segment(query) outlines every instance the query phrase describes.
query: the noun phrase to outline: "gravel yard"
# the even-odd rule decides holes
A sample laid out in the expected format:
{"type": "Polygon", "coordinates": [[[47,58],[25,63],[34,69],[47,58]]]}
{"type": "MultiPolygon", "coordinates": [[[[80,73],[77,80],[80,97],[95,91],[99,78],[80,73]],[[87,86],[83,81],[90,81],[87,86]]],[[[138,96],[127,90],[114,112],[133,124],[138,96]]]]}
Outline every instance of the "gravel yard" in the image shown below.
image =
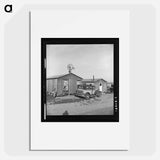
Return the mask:
{"type": "Polygon", "coordinates": [[[47,115],[63,115],[66,110],[68,114],[71,115],[112,115],[113,113],[113,94],[105,94],[100,97],[92,98],[91,98],[88,100],[82,98],[76,97],[73,95],[66,96],[62,97],[56,97],[55,101],[50,100],[47,104],[47,115]]]}

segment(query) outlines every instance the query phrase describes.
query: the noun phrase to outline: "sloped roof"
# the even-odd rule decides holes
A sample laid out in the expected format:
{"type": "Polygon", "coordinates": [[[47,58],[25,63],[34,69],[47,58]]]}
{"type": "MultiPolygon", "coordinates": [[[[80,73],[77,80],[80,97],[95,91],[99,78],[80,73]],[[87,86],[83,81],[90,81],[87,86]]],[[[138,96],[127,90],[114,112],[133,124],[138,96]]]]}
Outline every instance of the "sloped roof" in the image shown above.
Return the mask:
{"type": "MultiPolygon", "coordinates": [[[[84,82],[93,83],[93,79],[83,79],[82,82],[84,82]]],[[[105,81],[106,83],[107,81],[101,78],[97,78],[99,79],[94,79],[94,82],[101,80],[105,81]]]]}
{"type": "Polygon", "coordinates": [[[72,73],[68,73],[68,74],[57,75],[49,77],[46,78],[49,79],[58,79],[68,75],[71,74],[81,79],[84,79],[72,73]]]}
{"type": "Polygon", "coordinates": [[[57,79],[62,77],[68,74],[63,74],[61,75],[56,75],[48,77],[46,78],[49,79],[57,79]]]}

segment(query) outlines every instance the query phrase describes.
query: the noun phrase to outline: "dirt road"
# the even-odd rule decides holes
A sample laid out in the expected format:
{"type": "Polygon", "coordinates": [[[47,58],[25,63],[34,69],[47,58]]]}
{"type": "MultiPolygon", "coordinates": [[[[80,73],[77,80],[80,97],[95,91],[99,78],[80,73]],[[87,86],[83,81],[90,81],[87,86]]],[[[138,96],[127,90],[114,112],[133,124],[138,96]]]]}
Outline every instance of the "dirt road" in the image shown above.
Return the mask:
{"type": "Polygon", "coordinates": [[[57,99],[59,98],[57,97],[56,103],[48,103],[47,106],[47,115],[63,115],[63,114],[66,110],[69,114],[70,115],[112,115],[113,113],[113,94],[105,94],[98,98],[92,98],[88,100],[87,100],[73,96],[68,96],[57,99]],[[57,103],[61,101],[63,102],[61,103],[57,103]]]}

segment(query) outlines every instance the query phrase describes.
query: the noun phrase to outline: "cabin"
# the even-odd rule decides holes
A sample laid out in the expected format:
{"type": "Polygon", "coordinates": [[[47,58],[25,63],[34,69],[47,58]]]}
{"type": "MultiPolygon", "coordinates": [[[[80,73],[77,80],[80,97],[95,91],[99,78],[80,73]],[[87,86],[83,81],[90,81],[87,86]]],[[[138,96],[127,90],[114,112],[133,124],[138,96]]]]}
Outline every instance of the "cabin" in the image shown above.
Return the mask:
{"type": "Polygon", "coordinates": [[[57,96],[65,95],[68,94],[68,95],[71,94],[75,94],[77,89],[77,85],[81,80],[82,82],[82,78],[72,73],[67,73],[69,74],[60,75],[49,77],[47,79],[47,92],[57,92],[57,96]]]}

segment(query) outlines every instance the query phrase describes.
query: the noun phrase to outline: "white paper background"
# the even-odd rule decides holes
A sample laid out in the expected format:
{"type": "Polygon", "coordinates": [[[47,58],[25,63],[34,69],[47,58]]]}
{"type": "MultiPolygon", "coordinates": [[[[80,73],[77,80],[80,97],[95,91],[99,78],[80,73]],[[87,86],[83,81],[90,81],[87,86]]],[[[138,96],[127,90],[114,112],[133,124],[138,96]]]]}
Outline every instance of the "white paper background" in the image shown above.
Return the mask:
{"type": "Polygon", "coordinates": [[[77,10],[66,10],[46,11],[42,11],[32,11],[31,14],[31,149],[34,150],[68,149],[89,149],[87,150],[96,149],[110,149],[108,150],[117,149],[129,149],[129,77],[129,11],[114,11],[116,10],[108,11],[95,10],[93,11],[81,10],[75,11],[77,10]],[[69,38],[74,37],[91,37],[98,38],[102,37],[109,38],[119,37],[120,43],[120,49],[119,53],[120,59],[120,104],[119,108],[120,112],[120,122],[116,123],[109,123],[111,122],[103,123],[59,123],[61,122],[55,123],[43,123],[40,121],[41,117],[41,70],[41,38],[46,38],[44,37],[50,38],[61,37],[65,37],[69,38]]]}
{"type": "Polygon", "coordinates": [[[12,1],[13,7],[13,13],[6,14],[3,10],[3,6],[7,3],[4,1],[0,1],[1,5],[0,16],[1,21],[0,26],[0,48],[1,52],[0,56],[1,84],[1,96],[0,100],[2,103],[0,109],[0,124],[1,128],[0,137],[0,159],[7,160],[24,160],[28,159],[35,160],[67,159],[72,160],[78,159],[105,160],[108,158],[114,160],[122,160],[127,159],[131,160],[135,159],[146,160],[155,160],[160,159],[160,123],[159,109],[160,81],[160,62],[159,64],[160,57],[159,53],[160,49],[159,43],[160,39],[160,34],[159,30],[160,26],[160,1],[156,0],[120,0],[116,1],[90,0],[37,0],[18,0],[12,1]],[[116,151],[112,152],[85,152],[87,151],[76,152],[36,151],[29,151],[29,79],[29,44],[28,13],[30,10],[35,9],[51,9],[53,10],[63,8],[80,9],[84,8],[89,10],[97,9],[108,10],[113,9],[118,10],[122,10],[126,9],[130,11],[130,118],[130,147],[129,151],[125,152],[116,151]]]}

